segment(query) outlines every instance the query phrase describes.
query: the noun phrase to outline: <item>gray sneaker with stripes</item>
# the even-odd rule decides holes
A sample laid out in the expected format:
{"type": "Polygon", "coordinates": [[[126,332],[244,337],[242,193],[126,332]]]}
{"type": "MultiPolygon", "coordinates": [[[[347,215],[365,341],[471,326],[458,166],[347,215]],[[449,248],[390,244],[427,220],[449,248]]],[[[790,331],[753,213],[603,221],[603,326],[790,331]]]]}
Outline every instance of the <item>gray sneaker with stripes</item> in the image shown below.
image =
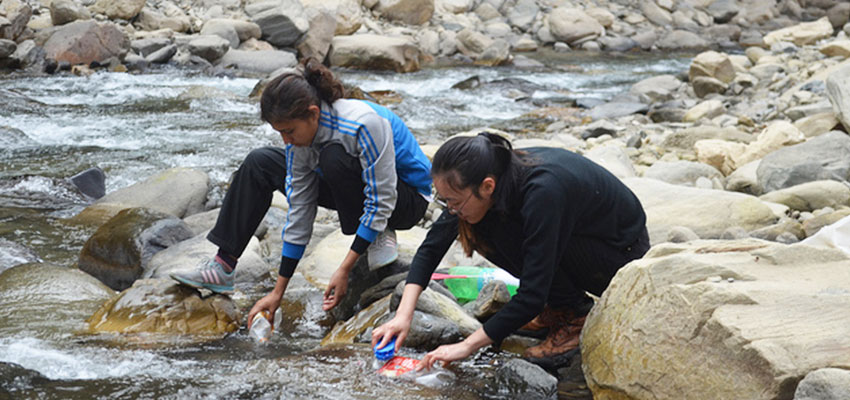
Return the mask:
{"type": "Polygon", "coordinates": [[[206,259],[199,263],[195,270],[187,273],[171,273],[170,277],[180,283],[191,287],[208,289],[216,293],[230,293],[234,290],[233,286],[235,271],[229,273],[225,272],[225,268],[217,257],[210,259],[206,259]]]}

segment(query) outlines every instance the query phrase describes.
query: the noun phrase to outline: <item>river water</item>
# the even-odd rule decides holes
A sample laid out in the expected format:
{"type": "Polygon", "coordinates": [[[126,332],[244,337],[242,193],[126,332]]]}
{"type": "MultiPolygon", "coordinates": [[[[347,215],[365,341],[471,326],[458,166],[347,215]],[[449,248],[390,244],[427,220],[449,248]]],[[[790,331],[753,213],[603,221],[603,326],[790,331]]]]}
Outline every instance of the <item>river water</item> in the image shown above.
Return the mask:
{"type": "MultiPolygon", "coordinates": [[[[123,188],[172,167],[189,167],[207,171],[215,188],[211,197],[221,196],[221,188],[247,152],[256,147],[281,144],[278,134],[259,120],[258,104],[247,97],[258,81],[169,68],[138,74],[99,72],[86,78],[66,75],[35,77],[12,74],[0,77],[0,272],[20,262],[38,260],[73,268],[83,243],[92,232],[62,223],[91,202],[68,185],[67,178],[94,166],[105,170],[107,192],[123,188]]],[[[35,330],[28,326],[0,326],[0,365],[13,362],[24,369],[0,369],[0,376],[12,374],[19,378],[0,378],[0,399],[5,392],[21,398],[464,398],[510,398],[512,394],[492,384],[493,365],[505,356],[484,353],[455,367],[456,383],[437,390],[375,377],[369,370],[370,350],[362,345],[317,350],[317,345],[328,328],[314,322],[322,317],[317,305],[304,316],[289,321],[293,326],[276,335],[270,346],[256,347],[244,331],[220,340],[198,344],[158,340],[137,342],[76,334],[84,325],[82,320],[52,321],[46,330],[35,330]]],[[[457,66],[425,69],[416,73],[402,74],[336,70],[342,81],[369,91],[392,90],[402,101],[388,106],[403,118],[422,144],[436,144],[455,133],[489,125],[518,134],[529,130],[524,114],[541,107],[611,99],[641,79],[665,73],[679,74],[687,70],[690,57],[625,56],[540,53],[532,55],[547,66],[538,70],[457,66]],[[462,90],[451,87],[475,75],[482,84],[476,89],[462,90]]],[[[249,305],[260,293],[248,293],[241,303],[249,305]]]]}

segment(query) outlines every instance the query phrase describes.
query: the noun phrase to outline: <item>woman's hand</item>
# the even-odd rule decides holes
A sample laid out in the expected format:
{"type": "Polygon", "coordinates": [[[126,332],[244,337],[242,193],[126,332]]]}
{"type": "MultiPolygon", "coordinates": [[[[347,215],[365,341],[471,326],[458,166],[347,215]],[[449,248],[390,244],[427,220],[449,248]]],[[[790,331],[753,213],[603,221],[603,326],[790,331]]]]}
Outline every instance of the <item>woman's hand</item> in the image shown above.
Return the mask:
{"type": "Polygon", "coordinates": [[[425,355],[416,368],[417,372],[423,369],[431,369],[436,361],[441,361],[443,366],[447,366],[450,362],[466,358],[479,348],[467,343],[467,341],[463,341],[461,342],[449,345],[443,345],[425,355]]]}
{"type": "Polygon", "coordinates": [[[436,361],[441,361],[444,367],[452,361],[460,360],[467,357],[479,349],[493,343],[493,340],[484,332],[483,327],[477,329],[475,332],[464,340],[458,343],[450,345],[444,345],[427,354],[418,365],[416,369],[418,371],[424,369],[430,369],[436,361]]]}
{"type": "MultiPolygon", "coordinates": [[[[269,316],[273,316],[280,304],[281,296],[279,296],[274,292],[268,294],[256,302],[254,306],[251,309],[248,316],[248,328],[249,330],[256,314],[262,311],[267,311],[269,316]]],[[[273,328],[273,318],[269,321],[273,328]]]]}
{"type": "Polygon", "coordinates": [[[411,320],[397,315],[388,322],[380,326],[372,331],[372,339],[371,343],[373,348],[378,344],[377,348],[382,348],[394,337],[396,337],[395,348],[396,352],[399,349],[409,333],[411,322],[411,320]]]}
{"type": "Polygon", "coordinates": [[[340,267],[334,273],[330,279],[328,286],[324,293],[322,309],[326,311],[330,310],[340,303],[347,290],[349,272],[344,268],[340,267]]]}

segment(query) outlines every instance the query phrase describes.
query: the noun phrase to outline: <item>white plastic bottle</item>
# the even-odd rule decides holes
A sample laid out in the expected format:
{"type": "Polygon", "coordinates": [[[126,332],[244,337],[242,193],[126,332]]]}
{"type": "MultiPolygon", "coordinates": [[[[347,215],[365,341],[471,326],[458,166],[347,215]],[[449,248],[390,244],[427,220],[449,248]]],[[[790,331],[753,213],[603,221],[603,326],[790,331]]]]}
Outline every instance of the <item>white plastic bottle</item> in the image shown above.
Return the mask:
{"type": "MultiPolygon", "coordinates": [[[[265,343],[270,339],[274,329],[273,328],[269,320],[269,315],[267,311],[261,311],[255,315],[250,328],[249,335],[255,339],[258,343],[265,343]]],[[[278,308],[275,313],[274,318],[274,326],[278,327],[282,319],[282,314],[280,308],[278,308]]]]}
{"type": "Polygon", "coordinates": [[[430,370],[412,371],[400,376],[402,379],[411,380],[420,385],[432,388],[439,388],[447,385],[455,380],[455,375],[449,371],[438,367],[434,367],[430,370]]]}

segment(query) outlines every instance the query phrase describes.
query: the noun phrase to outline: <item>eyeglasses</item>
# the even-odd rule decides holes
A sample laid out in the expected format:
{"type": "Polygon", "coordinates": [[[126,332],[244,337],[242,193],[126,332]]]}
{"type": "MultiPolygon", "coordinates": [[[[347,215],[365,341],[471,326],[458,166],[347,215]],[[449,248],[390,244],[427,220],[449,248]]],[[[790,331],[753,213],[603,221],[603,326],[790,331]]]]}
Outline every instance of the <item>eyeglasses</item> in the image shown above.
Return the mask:
{"type": "Polygon", "coordinates": [[[440,197],[435,197],[435,203],[446,210],[451,214],[455,215],[460,214],[463,208],[468,201],[472,196],[472,191],[469,195],[458,207],[451,207],[446,200],[440,197]]]}

